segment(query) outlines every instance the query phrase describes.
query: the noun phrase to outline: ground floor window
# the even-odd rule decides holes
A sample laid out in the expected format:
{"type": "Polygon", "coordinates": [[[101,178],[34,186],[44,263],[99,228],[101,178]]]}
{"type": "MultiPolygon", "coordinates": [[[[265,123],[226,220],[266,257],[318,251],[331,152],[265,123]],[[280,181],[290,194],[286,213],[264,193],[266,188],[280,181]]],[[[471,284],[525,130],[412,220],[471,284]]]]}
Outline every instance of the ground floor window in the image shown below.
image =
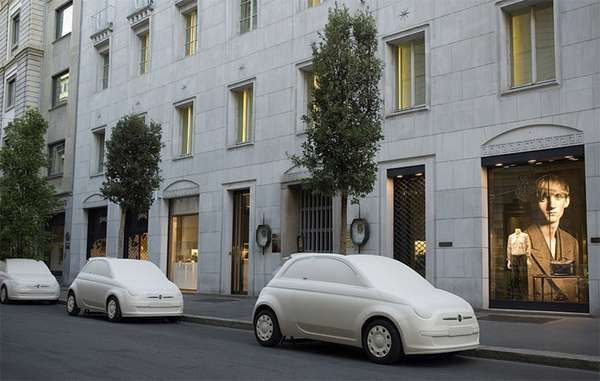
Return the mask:
{"type": "Polygon", "coordinates": [[[197,197],[190,197],[170,200],[169,209],[169,242],[168,271],[169,279],[175,283],[179,288],[189,290],[197,290],[198,252],[198,214],[197,197]]]}
{"type": "Polygon", "coordinates": [[[490,306],[502,308],[524,308],[584,312],[588,311],[588,277],[586,233],[585,173],[583,147],[533,152],[484,159],[484,165],[488,166],[489,237],[490,251],[490,306]]]}
{"type": "Polygon", "coordinates": [[[107,217],[107,207],[101,207],[99,208],[87,209],[88,219],[88,226],[86,258],[95,257],[102,257],[106,256],[106,239],[107,217]]]}
{"type": "Polygon", "coordinates": [[[54,215],[50,220],[48,226],[48,231],[50,234],[50,241],[45,261],[51,271],[55,275],[62,275],[63,269],[64,245],[64,237],[65,213],[64,212],[54,215]]]}
{"type": "Polygon", "coordinates": [[[332,204],[332,198],[318,194],[312,192],[304,189],[298,189],[300,201],[298,215],[299,219],[298,240],[298,251],[310,252],[329,253],[333,251],[333,227],[332,204]]]}

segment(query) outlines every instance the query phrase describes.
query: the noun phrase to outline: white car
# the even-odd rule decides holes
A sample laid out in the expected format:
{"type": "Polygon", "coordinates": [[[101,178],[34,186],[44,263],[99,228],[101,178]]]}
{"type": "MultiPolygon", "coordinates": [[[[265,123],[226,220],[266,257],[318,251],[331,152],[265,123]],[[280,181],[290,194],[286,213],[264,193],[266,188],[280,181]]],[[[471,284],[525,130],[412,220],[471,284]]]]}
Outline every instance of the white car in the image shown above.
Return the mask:
{"type": "Polygon", "coordinates": [[[175,284],[168,280],[159,268],[151,262],[140,260],[109,258],[91,258],[68,288],[66,307],[69,314],[73,316],[79,314],[80,310],[106,312],[109,321],[118,321],[123,317],[170,317],[172,321],[183,314],[183,298],[179,289],[175,284]]]}
{"type": "Polygon", "coordinates": [[[387,257],[371,255],[299,254],[292,256],[261,292],[254,307],[254,328],[256,340],[263,346],[275,346],[285,337],[306,338],[362,347],[371,361],[388,364],[396,362],[402,354],[427,354],[462,351],[477,348],[479,344],[479,326],[473,309],[469,303],[454,294],[435,288],[421,276],[403,263],[387,257]]]}
{"type": "Polygon", "coordinates": [[[60,287],[56,279],[43,261],[30,259],[9,258],[0,262],[0,303],[5,304],[13,300],[36,300],[49,301],[56,304],[60,294],[60,287]]]}

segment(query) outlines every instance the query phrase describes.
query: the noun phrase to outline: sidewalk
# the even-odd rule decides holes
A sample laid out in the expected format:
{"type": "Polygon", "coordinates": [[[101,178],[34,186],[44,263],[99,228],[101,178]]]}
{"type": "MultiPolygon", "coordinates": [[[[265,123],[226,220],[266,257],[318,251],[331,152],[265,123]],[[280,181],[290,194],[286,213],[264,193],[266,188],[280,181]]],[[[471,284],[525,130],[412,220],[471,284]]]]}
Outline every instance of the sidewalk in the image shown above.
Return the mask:
{"type": "MultiPolygon", "coordinates": [[[[565,314],[551,314],[484,310],[477,312],[480,328],[480,349],[464,354],[468,356],[490,358],[600,371],[600,319],[584,316],[576,316],[565,314]]],[[[255,297],[221,295],[184,294],[184,320],[190,322],[252,330],[252,311],[256,301],[255,297]]],[[[63,301],[65,297],[63,289],[63,301]]]]}

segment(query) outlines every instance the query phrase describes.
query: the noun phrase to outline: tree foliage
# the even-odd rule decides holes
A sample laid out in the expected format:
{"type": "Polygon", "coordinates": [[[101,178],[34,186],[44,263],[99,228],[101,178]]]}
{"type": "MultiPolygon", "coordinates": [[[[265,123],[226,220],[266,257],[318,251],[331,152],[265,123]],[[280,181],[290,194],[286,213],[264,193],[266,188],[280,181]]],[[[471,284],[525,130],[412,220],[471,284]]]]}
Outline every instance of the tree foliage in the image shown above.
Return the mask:
{"type": "Polygon", "coordinates": [[[381,101],[378,85],[382,74],[382,62],[377,57],[377,33],[375,20],[369,12],[359,10],[352,16],[345,6],[341,7],[336,6],[329,10],[329,18],[323,32],[319,33],[320,41],[313,44],[313,69],[316,81],[313,101],[303,119],[307,122],[306,139],[302,146],[302,154],[290,156],[295,166],[304,166],[312,176],[305,182],[308,188],[324,195],[340,195],[342,203],[342,219],[343,223],[340,241],[344,252],[346,226],[345,222],[348,198],[356,202],[373,190],[377,172],[376,155],[382,138],[381,101]]]}
{"type": "Polygon", "coordinates": [[[42,174],[48,163],[44,138],[48,125],[41,115],[37,110],[29,109],[23,117],[16,119],[9,123],[5,130],[4,146],[0,149],[0,170],[2,174],[0,178],[0,258],[13,257],[31,258],[40,259],[44,257],[51,235],[46,229],[48,221],[59,205],[55,195],[55,188],[48,183],[42,174]]]}
{"type": "Polygon", "coordinates": [[[148,211],[153,202],[153,192],[158,189],[162,180],[159,165],[161,160],[160,153],[162,147],[161,138],[161,125],[153,121],[147,126],[144,117],[137,115],[128,115],[121,118],[113,129],[111,137],[106,143],[106,157],[105,178],[101,190],[102,194],[111,201],[118,204],[125,210],[135,213],[142,213],[148,211]]]}

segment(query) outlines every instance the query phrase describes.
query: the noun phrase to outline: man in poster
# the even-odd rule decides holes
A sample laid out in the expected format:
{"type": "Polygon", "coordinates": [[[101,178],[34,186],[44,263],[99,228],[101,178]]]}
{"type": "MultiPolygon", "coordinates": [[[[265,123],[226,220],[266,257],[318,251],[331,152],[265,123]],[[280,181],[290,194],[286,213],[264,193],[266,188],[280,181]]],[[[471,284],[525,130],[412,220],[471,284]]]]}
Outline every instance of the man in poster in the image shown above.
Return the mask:
{"type": "Polygon", "coordinates": [[[536,206],[539,213],[539,221],[526,229],[531,241],[530,271],[528,271],[530,300],[545,301],[576,302],[576,288],[575,267],[579,253],[579,246],[577,240],[570,234],[559,227],[560,221],[570,203],[570,187],[563,179],[555,175],[545,175],[536,180],[536,206]],[[532,292],[535,285],[535,294],[532,292]]]}

